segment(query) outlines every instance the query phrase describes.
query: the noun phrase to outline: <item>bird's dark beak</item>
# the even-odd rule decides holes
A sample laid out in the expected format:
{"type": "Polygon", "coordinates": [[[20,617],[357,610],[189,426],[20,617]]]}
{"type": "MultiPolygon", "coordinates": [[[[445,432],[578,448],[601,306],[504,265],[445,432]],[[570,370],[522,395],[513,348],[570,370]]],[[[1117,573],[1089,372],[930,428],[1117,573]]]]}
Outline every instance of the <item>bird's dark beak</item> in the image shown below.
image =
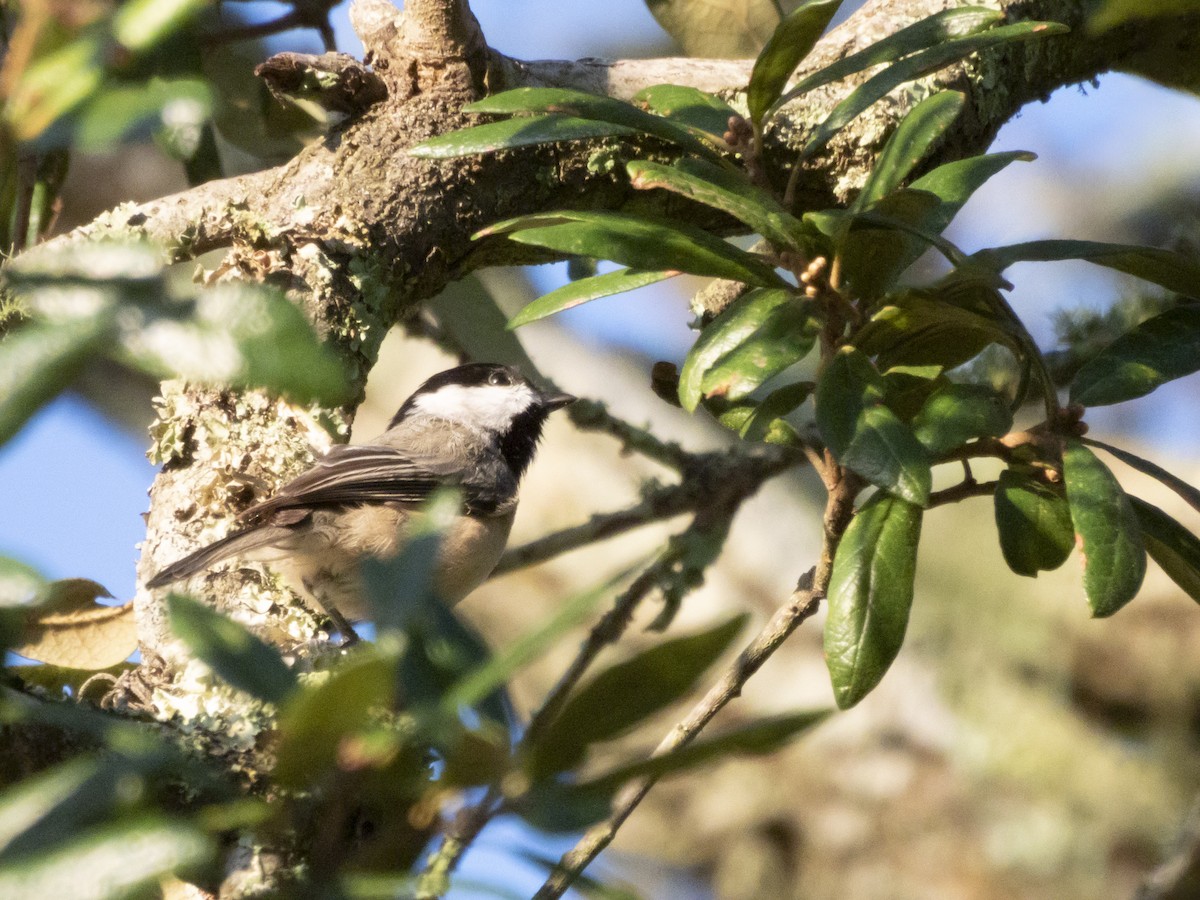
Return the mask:
{"type": "Polygon", "coordinates": [[[553,411],[569,405],[577,400],[576,396],[561,392],[543,392],[541,398],[541,403],[548,411],[553,411]]]}

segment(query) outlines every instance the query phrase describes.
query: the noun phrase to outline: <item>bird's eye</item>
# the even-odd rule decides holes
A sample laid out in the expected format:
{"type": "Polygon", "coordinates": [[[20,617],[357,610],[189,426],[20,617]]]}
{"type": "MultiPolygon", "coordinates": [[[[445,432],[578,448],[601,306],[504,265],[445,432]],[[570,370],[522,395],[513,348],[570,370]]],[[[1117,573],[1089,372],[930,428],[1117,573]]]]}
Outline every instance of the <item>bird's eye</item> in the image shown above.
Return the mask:
{"type": "Polygon", "coordinates": [[[502,371],[498,371],[492,373],[489,377],[489,384],[496,386],[507,386],[512,383],[508,374],[502,371]]]}

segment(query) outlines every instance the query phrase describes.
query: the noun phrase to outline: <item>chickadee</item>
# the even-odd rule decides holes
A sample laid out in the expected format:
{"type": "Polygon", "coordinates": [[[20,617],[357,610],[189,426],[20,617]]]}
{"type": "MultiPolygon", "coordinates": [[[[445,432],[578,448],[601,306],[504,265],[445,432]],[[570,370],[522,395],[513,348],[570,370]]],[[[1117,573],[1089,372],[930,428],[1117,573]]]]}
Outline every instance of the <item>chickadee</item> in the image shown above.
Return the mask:
{"type": "Polygon", "coordinates": [[[338,445],[270,498],[242,512],[236,531],[164,568],[146,583],[149,589],[160,588],[230,558],[269,562],[300,595],[317,601],[335,620],[367,618],[357,566],[364,556],[387,558],[398,554],[406,541],[406,524],[411,514],[440,487],[451,486],[461,491],[463,511],[443,536],[434,584],[443,600],[455,604],[491,574],[506,544],[515,513],[520,479],[531,462],[548,414],[576,400],[568,394],[542,392],[511,367],[475,362],[439,373],[426,381],[405,401],[385,431],[371,445],[338,445]]]}

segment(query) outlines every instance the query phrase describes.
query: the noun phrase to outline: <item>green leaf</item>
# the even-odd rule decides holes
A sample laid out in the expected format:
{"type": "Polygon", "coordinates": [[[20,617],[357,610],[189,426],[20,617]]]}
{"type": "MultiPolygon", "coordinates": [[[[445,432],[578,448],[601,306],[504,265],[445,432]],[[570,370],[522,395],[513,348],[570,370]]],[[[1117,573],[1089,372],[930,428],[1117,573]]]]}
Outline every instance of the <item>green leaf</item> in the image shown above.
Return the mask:
{"type": "Polygon", "coordinates": [[[169,107],[171,116],[178,117],[186,110],[192,120],[202,123],[207,120],[211,111],[212,97],[206,82],[193,79],[155,79],[146,84],[129,84],[119,83],[103,87],[85,105],[77,117],[73,148],[90,153],[108,150],[119,144],[149,137],[151,133],[164,125],[163,114],[169,107]]]}
{"type": "Polygon", "coordinates": [[[945,369],[952,369],[975,357],[989,344],[998,343],[1010,346],[1013,342],[1008,330],[996,320],[939,300],[936,294],[908,292],[888,299],[888,305],[881,307],[855,337],[855,343],[865,354],[878,357],[880,368],[889,369],[898,366],[940,365],[945,369]]]}
{"type": "Polygon", "coordinates": [[[172,631],[188,646],[189,650],[229,684],[269,703],[281,704],[296,688],[296,677],[277,651],[259,639],[240,624],[202,603],[182,595],[171,593],[167,599],[172,631]]]}
{"type": "Polygon", "coordinates": [[[42,148],[63,144],[63,129],[54,127],[95,93],[104,80],[104,59],[107,49],[103,34],[95,30],[87,30],[78,38],[37,58],[22,72],[6,98],[5,119],[10,123],[16,138],[21,141],[37,141],[42,148]]]}
{"type": "Polygon", "coordinates": [[[680,223],[606,212],[577,212],[564,211],[551,214],[528,216],[499,223],[477,233],[475,239],[501,234],[514,241],[570,254],[611,260],[634,268],[685,272],[745,282],[756,286],[781,287],[786,285],[770,264],[698,228],[680,223]]]}
{"type": "Polygon", "coordinates": [[[828,594],[828,613],[824,636],[825,656],[839,709],[849,709],[865,697],[881,680],[902,646],[912,602],[917,550],[923,516],[920,508],[898,498],[879,492],[858,511],[837,548],[828,594]]]}
{"type": "Polygon", "coordinates": [[[819,70],[801,81],[774,104],[771,112],[812,90],[875,66],[891,62],[907,55],[985,30],[1003,20],[1006,16],[1001,10],[984,7],[963,7],[943,11],[923,19],[819,70]]]}
{"type": "Polygon", "coordinates": [[[107,316],[97,316],[81,320],[43,324],[39,323],[27,324],[10,332],[0,340],[0,445],[12,438],[34,413],[68,387],[92,356],[99,351],[112,327],[107,316]]]}
{"type": "Polygon", "coordinates": [[[1129,499],[1107,467],[1077,439],[1068,439],[1063,454],[1063,476],[1077,543],[1083,554],[1085,592],[1094,615],[1100,617],[1112,615],[1136,595],[1145,575],[1146,555],[1139,524],[1129,499]]]}
{"type": "Polygon", "coordinates": [[[1051,571],[1061,566],[1074,548],[1075,540],[1069,505],[1063,495],[1041,480],[1007,468],[1000,476],[994,496],[994,511],[1002,553],[1010,569],[1018,575],[1036,577],[1039,571],[1051,571]]]}
{"type": "Polygon", "coordinates": [[[1159,481],[1177,494],[1194,509],[1200,512],[1200,491],[1186,482],[1154,463],[1120,448],[1089,438],[1084,438],[1083,443],[1106,451],[1134,469],[1159,481]]]}
{"type": "MultiPolygon", "coordinates": [[[[679,391],[680,403],[686,411],[693,412],[705,394],[704,381],[709,372],[724,359],[758,334],[766,332],[779,333],[774,323],[799,324],[801,314],[807,319],[811,314],[810,306],[789,290],[751,290],[736,300],[706,327],[685,360],[680,374],[679,391]]],[[[792,339],[798,353],[809,327],[802,323],[792,339]]],[[[812,346],[812,337],[807,337],[808,347],[812,346]]]]}
{"type": "Polygon", "coordinates": [[[615,271],[573,281],[547,294],[528,304],[506,324],[508,329],[514,329],[599,298],[629,291],[673,277],[674,273],[665,271],[648,271],[623,268],[615,271]]]}
{"type": "Polygon", "coordinates": [[[769,38],[781,18],[776,0],[707,0],[703,4],[691,0],[646,0],[646,4],[655,19],[683,48],[687,55],[702,58],[753,58],[769,38]]]}
{"type": "Polygon", "coordinates": [[[802,404],[812,393],[815,387],[814,382],[797,382],[777,389],[757,403],[735,404],[717,414],[722,424],[738,432],[744,440],[791,444],[795,432],[782,421],[783,417],[802,404]]]}
{"type": "Polygon", "coordinates": [[[596,120],[559,115],[542,115],[529,117],[519,117],[466,128],[440,135],[415,144],[406,151],[411,156],[434,159],[446,159],[494,152],[527,146],[568,141],[627,136],[637,133],[632,129],[596,120]]]}
{"type": "Polygon", "coordinates": [[[330,407],[344,402],[353,394],[341,363],[318,338],[302,312],[279,291],[258,286],[230,284],[199,292],[192,318],[153,317],[137,328],[135,322],[122,333],[123,350],[134,364],[157,377],[177,376],[201,382],[262,388],[285,395],[300,403],[317,402],[330,407]]]}
{"type": "MultiPolygon", "coordinates": [[[[940,201],[939,206],[928,214],[921,224],[928,231],[941,234],[972,195],[993,176],[1015,161],[1031,161],[1037,158],[1035,154],[1024,151],[1010,151],[978,156],[946,163],[923,175],[909,186],[913,190],[935,195],[940,201]]],[[[922,245],[917,252],[924,252],[922,245]]]]}
{"type": "Polygon", "coordinates": [[[1147,395],[1164,383],[1200,371],[1200,305],[1179,305],[1149,319],[1122,335],[1085,363],[1076,374],[1070,386],[1070,400],[1085,406],[1099,406],[1117,403],[1147,395]]]}
{"type": "Polygon", "coordinates": [[[660,138],[693,153],[720,161],[722,158],[715,148],[681,125],[663,117],[654,115],[623,101],[609,97],[563,88],[523,87],[488,96],[463,108],[465,112],[496,114],[531,113],[546,113],[602,122],[660,138]]]}
{"type": "MultiPolygon", "coordinates": [[[[102,775],[102,765],[97,757],[78,757],[15,783],[0,794],[0,860],[9,859],[41,850],[58,841],[77,822],[108,808],[111,803],[110,792],[92,790],[102,775]]],[[[122,775],[129,774],[122,766],[122,775]]]]}
{"type": "Polygon", "coordinates": [[[686,772],[737,755],[762,755],[776,751],[800,734],[810,730],[830,717],[830,710],[817,710],[767,718],[717,735],[702,737],[691,743],[663,754],[621,766],[598,776],[578,786],[579,791],[614,791],[627,782],[636,778],[656,778],[686,772]]]}
{"type": "Polygon", "coordinates": [[[375,645],[352,653],[318,683],[307,683],[282,706],[278,719],[279,737],[276,753],[277,762],[274,774],[279,783],[287,787],[302,788],[319,782],[323,775],[337,764],[339,751],[344,738],[362,730],[372,723],[372,714],[386,712],[392,708],[396,697],[398,657],[394,651],[375,645]]]}
{"type": "Polygon", "coordinates": [[[112,27],[114,38],[130,50],[135,51],[147,50],[184,25],[208,4],[208,0],[129,0],[119,7],[113,17],[112,27]]]}
{"type": "Polygon", "coordinates": [[[692,87],[678,85],[662,84],[645,88],[633,97],[633,102],[652,113],[678,122],[686,127],[703,132],[715,138],[723,140],[730,118],[739,115],[735,109],[719,97],[692,87]]]}
{"type": "Polygon", "coordinates": [[[741,172],[732,172],[702,160],[684,158],[670,165],[644,160],[631,161],[627,166],[632,186],[640,190],[665,189],[719,210],[741,221],[779,247],[790,247],[804,252],[810,242],[805,239],[809,228],[800,220],[793,216],[768,192],[755,185],[741,172]]]}
{"type": "Polygon", "coordinates": [[[1200,603],[1200,540],[1182,525],[1159,508],[1134,496],[1129,496],[1139,523],[1147,551],[1151,557],[1178,586],[1194,600],[1200,603]]]}
{"type": "Polygon", "coordinates": [[[86,879],[86,897],[113,898],[134,896],[136,891],[157,886],[160,879],[179,869],[208,862],[216,849],[213,841],[194,826],[184,822],[155,816],[104,825],[81,833],[63,835],[60,843],[47,851],[0,864],[0,895],[11,900],[42,900],[54,897],[80,897],[81,877],[86,879]]]}
{"type": "Polygon", "coordinates": [[[776,28],[755,62],[747,93],[747,102],[750,119],[756,126],[761,127],[765,113],[780,96],[796,67],[811,51],[841,5],[841,0],[803,0],[776,28]]]}
{"type": "Polygon", "coordinates": [[[1001,44],[1065,33],[1068,29],[1059,23],[1026,21],[999,27],[980,34],[948,40],[900,60],[869,79],[838,104],[807,140],[801,152],[801,159],[809,158],[828,143],[838,132],[877,101],[900,85],[933,73],[970,55],[1001,44]]]}
{"type": "Polygon", "coordinates": [[[1164,16],[1183,16],[1196,12],[1196,0],[1101,0],[1088,23],[1089,32],[1096,34],[1127,23],[1164,16]]]}
{"type": "Polygon", "coordinates": [[[899,188],[917,165],[937,142],[959,115],[965,103],[965,95],[955,91],[941,91],[918,103],[901,121],[883,149],[867,180],[851,208],[859,212],[899,188]]]}
{"type": "Polygon", "coordinates": [[[705,397],[721,397],[732,402],[746,397],[761,385],[808,355],[814,344],[820,328],[810,303],[802,302],[785,304],[776,308],[753,334],[719,359],[701,377],[700,390],[705,397]]]}
{"type": "Polygon", "coordinates": [[[567,701],[559,715],[541,736],[534,749],[530,767],[535,778],[570,768],[580,762],[590,744],[611,739],[627,731],[688,693],[703,674],[730,645],[745,625],[747,617],[741,614],[709,630],[663,642],[601,672],[567,701]]]}
{"type": "Polygon", "coordinates": [[[1005,399],[989,387],[970,384],[948,383],[933,393],[912,422],[913,434],[935,458],[975,438],[1003,436],[1012,428],[1013,416],[1005,399]]]}
{"type": "Polygon", "coordinates": [[[866,356],[853,347],[843,347],[834,357],[818,381],[815,396],[817,427],[822,439],[838,461],[872,483],[919,506],[928,502],[931,485],[930,457],[908,427],[897,418],[885,404],[885,383],[866,356]]]}
{"type": "Polygon", "coordinates": [[[1072,260],[1082,260],[1129,274],[1185,296],[1200,298],[1200,263],[1178,253],[1158,248],[1074,240],[1042,240],[978,251],[972,257],[985,265],[1000,271],[1017,262],[1038,262],[1072,260]]]}

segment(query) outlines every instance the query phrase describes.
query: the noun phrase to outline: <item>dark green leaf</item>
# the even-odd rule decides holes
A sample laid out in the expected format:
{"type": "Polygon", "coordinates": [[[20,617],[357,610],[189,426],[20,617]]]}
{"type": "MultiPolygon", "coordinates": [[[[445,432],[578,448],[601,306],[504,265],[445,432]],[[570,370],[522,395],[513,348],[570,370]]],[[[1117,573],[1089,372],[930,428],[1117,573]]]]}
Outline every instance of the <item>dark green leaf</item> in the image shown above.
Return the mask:
{"type": "Polygon", "coordinates": [[[249,632],[245,627],[202,603],[178,594],[172,594],[167,598],[172,630],[188,647],[191,652],[231,685],[269,703],[280,704],[296,687],[296,678],[277,651],[249,632]]]}
{"type": "Polygon", "coordinates": [[[526,146],[557,142],[634,135],[635,131],[612,123],[561,115],[542,115],[538,116],[513,118],[462,129],[428,139],[409,148],[407,154],[421,158],[444,159],[488,153],[526,146]]]}
{"type": "Polygon", "coordinates": [[[904,181],[959,115],[965,103],[965,95],[955,91],[941,91],[920,102],[905,116],[889,139],[852,207],[856,211],[861,211],[900,187],[904,181]]]}
{"type": "Polygon", "coordinates": [[[801,152],[801,158],[808,158],[823,147],[843,128],[877,101],[903,83],[931,74],[970,55],[1001,44],[1064,33],[1069,29],[1057,23],[1028,21],[999,27],[980,34],[948,40],[900,60],[869,79],[838,104],[807,140],[801,152]]]}
{"type": "Polygon", "coordinates": [[[921,50],[942,44],[951,39],[964,37],[985,30],[1003,20],[1005,16],[1001,10],[983,7],[964,7],[942,11],[923,19],[819,70],[801,81],[775,104],[772,111],[814,89],[881,64],[888,63],[921,50]]]}
{"type": "MultiPolygon", "coordinates": [[[[104,785],[99,785],[104,769],[97,757],[79,757],[27,778],[9,787],[0,797],[0,860],[44,850],[61,840],[63,835],[74,825],[108,809],[111,805],[111,780],[104,785]]],[[[121,766],[120,776],[128,775],[128,768],[121,766]]]]}
{"type": "Polygon", "coordinates": [[[1160,509],[1134,496],[1129,496],[1139,523],[1147,551],[1151,557],[1178,586],[1194,600],[1200,603],[1200,540],[1182,525],[1160,509]]]}
{"type": "Polygon", "coordinates": [[[1094,615],[1100,617],[1112,615],[1136,595],[1145,575],[1146,555],[1137,518],[1129,499],[1107,467],[1077,439],[1068,439],[1063,455],[1063,474],[1076,540],[1083,554],[1085,592],[1094,615]]]}
{"type": "Polygon", "coordinates": [[[757,403],[747,402],[744,406],[736,405],[720,413],[719,418],[722,424],[737,431],[744,440],[791,444],[794,433],[789,427],[780,431],[781,418],[791,412],[805,401],[812,393],[815,387],[814,382],[798,382],[777,389],[757,403]],[[729,417],[736,416],[736,422],[729,417]]]}
{"type": "Polygon", "coordinates": [[[885,383],[866,356],[852,347],[843,347],[833,358],[818,382],[815,394],[817,428],[823,440],[840,463],[874,484],[919,506],[928,502],[931,484],[930,457],[908,427],[897,418],[885,404],[885,383]]]}
{"type": "Polygon", "coordinates": [[[1011,344],[1012,340],[1008,330],[998,321],[941,301],[933,294],[910,292],[889,299],[889,304],[879,309],[854,339],[863,353],[878,357],[881,368],[888,369],[902,365],[912,366],[939,365],[946,369],[952,369],[975,357],[987,346],[994,343],[1011,344]]]}
{"type": "Polygon", "coordinates": [[[581,760],[590,744],[616,737],[687,694],[703,674],[730,645],[744,626],[747,618],[743,614],[704,632],[666,641],[602,672],[570,698],[535,746],[531,769],[535,778],[570,768],[581,760]]]}
{"type": "Polygon", "coordinates": [[[677,85],[663,84],[645,88],[633,97],[633,101],[653,114],[676,121],[689,128],[695,129],[722,140],[730,118],[738,115],[736,110],[719,97],[692,87],[677,85]]]}
{"type": "Polygon", "coordinates": [[[937,457],[964,444],[974,438],[1003,436],[1012,428],[1013,417],[1004,398],[988,387],[970,384],[948,383],[931,395],[912,423],[913,434],[933,456],[937,457]]]}
{"type": "Polygon", "coordinates": [[[711,145],[700,139],[686,128],[666,118],[654,115],[621,100],[564,88],[523,87],[488,96],[463,108],[466,112],[497,114],[530,113],[548,113],[607,123],[636,132],[646,133],[675,144],[690,152],[720,160],[721,156],[711,145]]]}
{"type": "Polygon", "coordinates": [[[760,127],[765,113],[780,96],[796,67],[811,51],[841,5],[841,0],[803,0],[777,27],[755,62],[747,93],[747,103],[751,122],[760,127]]]}
{"type": "Polygon", "coordinates": [[[737,755],[747,754],[760,755],[776,751],[798,735],[815,727],[827,719],[831,712],[827,710],[818,710],[769,718],[710,737],[703,737],[685,746],[616,768],[578,786],[580,791],[614,791],[630,780],[644,777],[657,778],[684,772],[737,755]]]}
{"type": "Polygon", "coordinates": [[[644,190],[662,188],[719,210],[741,221],[779,247],[790,247],[804,252],[808,242],[804,239],[808,230],[803,222],[793,216],[768,192],[756,186],[741,172],[732,172],[702,160],[683,158],[671,166],[641,159],[630,162],[627,168],[633,187],[644,190]]]}
{"type": "Polygon", "coordinates": [[[662,271],[648,271],[623,268],[615,271],[573,281],[547,294],[528,304],[507,323],[507,328],[514,329],[598,298],[625,292],[670,278],[674,273],[662,271]]]}
{"type": "Polygon", "coordinates": [[[160,879],[181,868],[210,861],[215,849],[213,841],[191,824],[160,817],[148,817],[106,825],[81,833],[63,835],[60,843],[44,852],[0,864],[0,895],[11,900],[40,900],[44,898],[80,896],[81,878],[86,878],[87,897],[112,898],[134,896],[137,890],[157,886],[160,879]]]}
{"type": "Polygon", "coordinates": [[[35,412],[65,389],[82,369],[91,356],[99,351],[110,328],[106,316],[99,316],[81,320],[42,324],[27,324],[7,334],[0,342],[0,445],[11,438],[35,412]]]}
{"type": "Polygon", "coordinates": [[[281,785],[300,788],[317,783],[325,773],[336,765],[343,738],[364,730],[371,722],[373,714],[390,710],[396,697],[398,659],[394,652],[375,646],[362,649],[349,656],[320,683],[303,685],[280,710],[275,776],[281,785]]]}
{"type": "Polygon", "coordinates": [[[936,195],[940,201],[938,208],[930,212],[921,224],[928,231],[941,234],[968,199],[989,179],[1015,161],[1031,161],[1036,158],[1034,154],[1024,151],[1008,151],[949,162],[923,175],[911,184],[910,189],[936,195]]]}
{"type": "Polygon", "coordinates": [[[1074,547],[1075,541],[1070,509],[1064,496],[1043,481],[1007,468],[1000,476],[994,496],[994,511],[1002,553],[1010,569],[1017,574],[1035,578],[1039,571],[1051,571],[1062,565],[1074,547]]]}
{"type": "Polygon", "coordinates": [[[611,260],[630,267],[651,270],[679,271],[733,280],[764,287],[782,287],[786,284],[775,272],[773,267],[762,259],[700,229],[685,224],[605,212],[562,212],[545,215],[529,216],[496,224],[478,233],[476,239],[503,233],[510,240],[570,254],[611,260]]]}
{"type": "Polygon", "coordinates": [[[1200,371],[1200,304],[1174,307],[1143,322],[1111,343],[1081,367],[1070,385],[1070,400],[1085,406],[1099,406],[1122,402],[1148,394],[1166,382],[1200,371]]]}
{"type": "Polygon", "coordinates": [[[920,508],[898,498],[879,492],[858,511],[838,546],[828,593],[828,613],[824,637],[825,655],[838,707],[846,710],[859,702],[879,683],[901,649],[912,603],[917,549],[923,516],[920,508]]]}
{"type": "Polygon", "coordinates": [[[1106,451],[1133,468],[1159,481],[1184,499],[1194,509],[1200,512],[1200,491],[1186,482],[1152,462],[1122,449],[1090,438],[1084,438],[1083,443],[1106,451]]]}
{"type": "MultiPolygon", "coordinates": [[[[808,305],[789,290],[758,289],[748,292],[736,300],[706,327],[687,357],[680,373],[679,394],[681,405],[689,412],[694,411],[705,394],[704,381],[708,373],[723,359],[755,336],[779,317],[786,321],[795,321],[795,310],[808,314],[808,305]]],[[[796,334],[797,345],[804,335],[796,334]]]]}
{"type": "Polygon", "coordinates": [[[761,385],[808,355],[814,344],[820,327],[809,303],[789,303],[776,308],[750,337],[723,356],[704,373],[701,382],[701,391],[705,397],[722,397],[733,402],[746,397],[761,385]]]}
{"type": "Polygon", "coordinates": [[[1082,260],[1129,274],[1185,296],[1200,298],[1200,263],[1176,252],[1150,247],[1075,240],[1042,240],[978,251],[973,258],[1000,271],[1017,262],[1038,262],[1072,260],[1082,260]]]}
{"type": "Polygon", "coordinates": [[[1132,22],[1166,16],[1184,16],[1196,12],[1195,0],[1102,0],[1094,10],[1092,17],[1088,22],[1088,30],[1093,33],[1097,33],[1132,22]]]}

